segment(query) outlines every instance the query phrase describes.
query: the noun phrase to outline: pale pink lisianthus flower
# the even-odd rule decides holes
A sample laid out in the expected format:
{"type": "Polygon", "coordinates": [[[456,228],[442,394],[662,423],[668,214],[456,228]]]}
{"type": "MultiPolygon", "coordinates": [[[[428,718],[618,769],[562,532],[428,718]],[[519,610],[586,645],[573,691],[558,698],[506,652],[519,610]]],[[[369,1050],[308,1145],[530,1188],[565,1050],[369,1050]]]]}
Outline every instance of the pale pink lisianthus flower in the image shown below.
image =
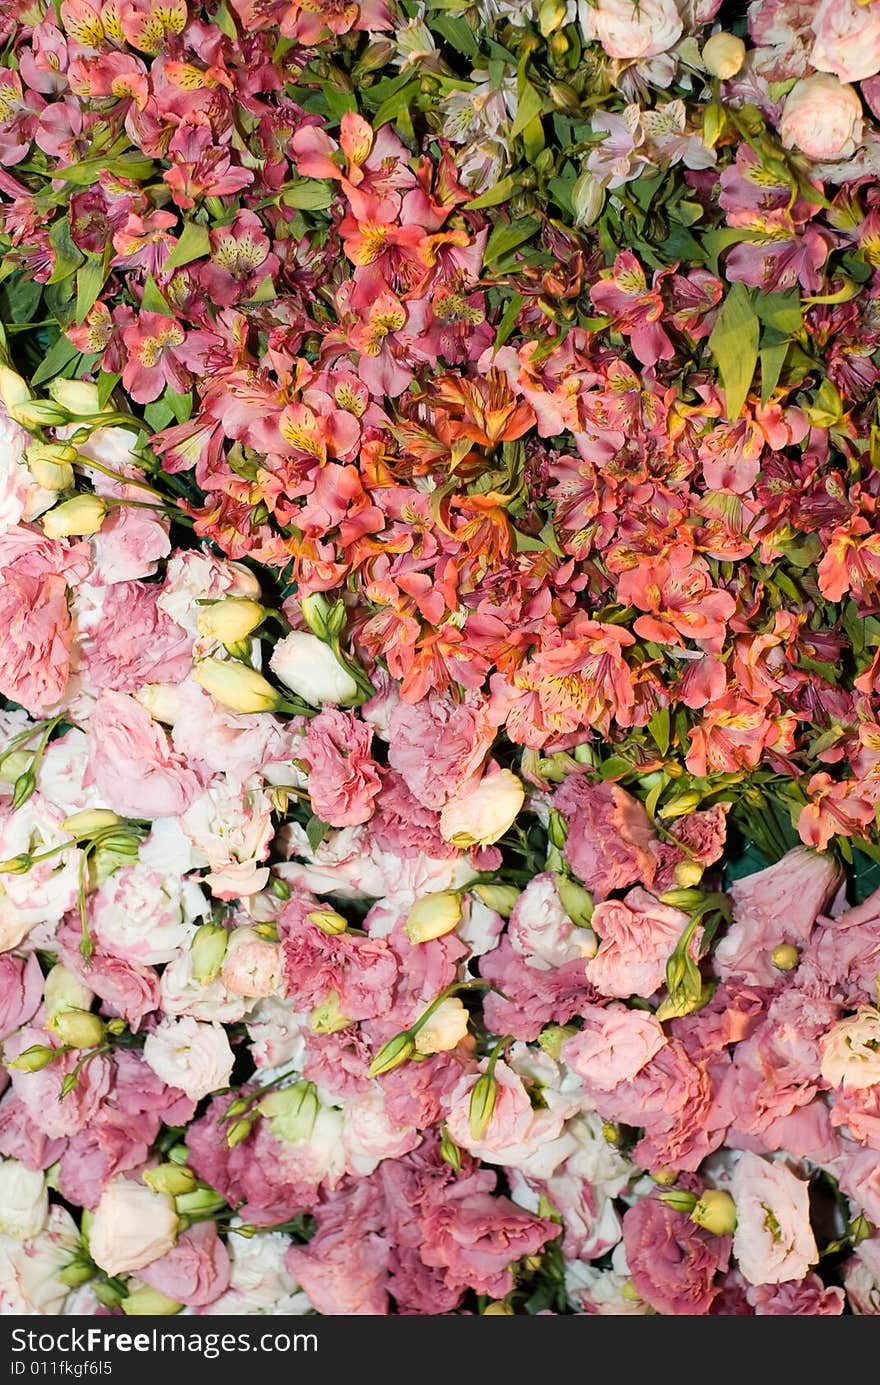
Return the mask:
{"type": "Polygon", "coordinates": [[[812,160],[823,162],[849,158],[854,154],[861,138],[863,127],[862,105],[856,89],[830,73],[817,73],[798,82],[786,98],[780,125],[781,142],[785,148],[795,147],[812,160]]]}
{"type": "Polygon", "coordinates": [[[565,854],[574,871],[595,895],[603,899],[614,890],[624,888],[637,882],[652,884],[656,867],[655,850],[657,843],[652,824],[642,804],[618,785],[606,783],[591,783],[585,775],[574,775],[569,777],[554,795],[553,805],[566,820],[568,833],[565,845],[565,854]]]}
{"type": "Polygon", "coordinates": [[[202,783],[192,768],[170,746],[165,733],[134,698],[122,693],[106,691],[98,698],[89,726],[89,757],[88,780],[96,785],[108,807],[123,815],[141,819],[180,815],[187,809],[202,789],[202,783]]]}
{"type": "Polygon", "coordinates": [[[83,579],[89,567],[88,546],[47,539],[39,531],[20,526],[0,536],[0,692],[37,718],[60,705],[65,695],[70,669],[73,633],[68,606],[68,585],[83,579]]]}
{"type": "Polygon", "coordinates": [[[138,1270],[168,1252],[176,1239],[179,1222],[173,1199],[166,1194],[154,1192],[145,1185],[123,1178],[116,1178],[108,1184],[95,1210],[89,1231],[89,1248],[92,1259],[110,1276],[138,1270]]]}
{"type": "Polygon", "coordinates": [[[206,1221],[197,1224],[181,1233],[175,1245],[159,1257],[139,1269],[138,1278],[145,1284],[172,1299],[191,1307],[202,1307],[213,1302],[228,1288],[230,1279],[230,1258],[225,1245],[218,1235],[214,1222],[206,1221]]]}
{"type": "Polygon", "coordinates": [[[582,8],[586,39],[597,39],[610,57],[618,59],[634,59],[651,57],[670,49],[681,34],[683,26],[681,16],[674,0],[606,0],[598,0],[595,5],[582,8]]]}
{"type": "Polygon", "coordinates": [[[752,1285],[774,1284],[803,1279],[818,1260],[818,1251],[810,1223],[808,1183],[796,1177],[783,1163],[772,1163],[755,1154],[744,1152],[738,1160],[731,1179],[731,1192],[736,1204],[737,1222],[734,1238],[734,1253],[744,1278],[752,1285]]]}
{"type": "MultiPolygon", "coordinates": [[[[601,939],[596,956],[586,962],[586,976],[602,995],[624,998],[634,995],[645,997],[653,995],[664,983],[667,962],[688,923],[688,916],[678,909],[660,903],[657,897],[639,887],[629,891],[623,900],[609,900],[597,905],[593,915],[592,926],[601,939]]],[[[697,958],[702,929],[697,928],[689,949],[692,957],[697,958]]]]}
{"type": "Polygon", "coordinates": [[[305,762],[309,770],[308,789],[314,812],[318,817],[336,827],[356,826],[367,821],[375,810],[375,799],[382,786],[377,766],[369,753],[373,734],[372,727],[353,713],[327,707],[310,721],[305,735],[296,750],[296,758],[305,762]]]}
{"type": "Polygon", "coordinates": [[[801,948],[808,940],[818,916],[830,901],[841,881],[841,871],[833,857],[805,847],[796,847],[770,867],[735,881],[730,891],[733,904],[733,922],[715,950],[714,959],[718,973],[724,979],[735,976],[753,985],[773,986],[780,974],[773,966],[771,954],[777,945],[787,942],[801,948]]]}
{"type": "Polygon", "coordinates": [[[590,955],[592,938],[590,932],[574,925],[563,907],[553,873],[542,873],[531,880],[517,900],[510,917],[508,928],[508,936],[514,949],[523,956],[528,965],[539,970],[549,970],[590,955]]]}
{"type": "Polygon", "coordinates": [[[638,1295],[662,1315],[704,1315],[709,1313],[720,1287],[716,1281],[717,1271],[726,1269],[730,1252],[730,1236],[713,1236],[700,1229],[686,1216],[652,1197],[644,1197],[628,1210],[623,1219],[623,1239],[631,1278],[638,1295]]]}
{"type": "Polygon", "coordinates": [[[810,22],[816,39],[809,57],[812,66],[822,72],[834,73],[842,82],[861,81],[880,72],[880,7],[875,3],[861,3],[857,0],[821,0],[810,22]]]}
{"type": "Polygon", "coordinates": [[[204,1023],[187,1016],[177,1018],[165,1017],[147,1037],[143,1051],[144,1062],[169,1086],[178,1087],[195,1101],[212,1092],[227,1086],[231,1075],[234,1059],[225,1028],[218,1023],[204,1023]]]}
{"type": "Polygon", "coordinates": [[[618,1084],[634,1077],[667,1042],[661,1026],[653,1015],[641,1010],[631,1010],[616,1004],[606,1008],[590,1005],[582,1007],[583,1029],[563,1043],[561,1053],[562,1060],[583,1078],[586,1090],[612,1091],[618,1084]]]}
{"type": "Polygon", "coordinates": [[[426,807],[439,809],[481,771],[497,731],[484,710],[472,700],[458,703],[440,693],[432,692],[418,704],[400,702],[390,713],[388,731],[388,756],[390,765],[402,775],[415,798],[426,807]]]}

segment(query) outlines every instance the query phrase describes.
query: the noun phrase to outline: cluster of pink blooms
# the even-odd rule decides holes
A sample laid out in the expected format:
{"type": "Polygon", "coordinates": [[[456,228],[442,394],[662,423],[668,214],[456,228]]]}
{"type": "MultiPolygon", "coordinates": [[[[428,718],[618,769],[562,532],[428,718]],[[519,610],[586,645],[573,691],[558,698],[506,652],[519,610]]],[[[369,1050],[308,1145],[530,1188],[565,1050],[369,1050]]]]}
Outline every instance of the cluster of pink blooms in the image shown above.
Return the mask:
{"type": "Polygon", "coordinates": [[[853,905],[852,847],[876,855],[880,780],[880,465],[875,417],[880,367],[880,0],[754,0],[744,40],[718,29],[719,0],[484,0],[461,18],[476,45],[536,41],[561,62],[576,37],[606,98],[580,151],[568,228],[514,176],[522,135],[542,177],[545,130],[579,108],[575,71],[541,89],[479,68],[456,78],[429,16],[384,0],[60,0],[11,0],[0,16],[0,167],[6,286],[18,276],[64,309],[57,374],[26,381],[0,339],[0,1305],[5,1313],[819,1315],[880,1314],[880,891],[853,905]],[[775,861],[722,889],[731,841],[767,791],[792,823],[775,861]],[[676,179],[661,233],[623,249],[600,216],[639,208],[646,179],[676,179]],[[725,339],[745,303],[756,351],[739,408],[725,339]],[[383,69],[383,98],[357,103],[383,69]]]}

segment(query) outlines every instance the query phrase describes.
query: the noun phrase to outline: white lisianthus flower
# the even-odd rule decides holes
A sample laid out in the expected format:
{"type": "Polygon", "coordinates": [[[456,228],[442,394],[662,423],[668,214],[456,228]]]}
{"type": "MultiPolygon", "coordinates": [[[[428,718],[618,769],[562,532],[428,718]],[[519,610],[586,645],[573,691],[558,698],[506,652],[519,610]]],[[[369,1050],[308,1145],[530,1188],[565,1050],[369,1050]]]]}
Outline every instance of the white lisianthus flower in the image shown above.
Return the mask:
{"type": "Polygon", "coordinates": [[[9,1236],[19,1240],[28,1240],[38,1235],[45,1227],[48,1214],[48,1194],[43,1172],[29,1170],[16,1159],[1,1159],[0,1164],[0,1235],[9,1236]]]}
{"type": "Polygon", "coordinates": [[[165,1254],[175,1244],[179,1222],[173,1199],[168,1194],[155,1192],[146,1186],[118,1176],[106,1185],[94,1214],[89,1231],[89,1248],[92,1259],[110,1276],[137,1270],[165,1254]]]}
{"type": "Polygon", "coordinates": [[[731,1192],[736,1203],[737,1219],[733,1250],[741,1272],[746,1280],[752,1285],[773,1284],[802,1279],[819,1258],[809,1216],[808,1184],[794,1175],[784,1164],[770,1162],[753,1153],[743,1153],[735,1166],[731,1181],[731,1192]]]}
{"type": "Polygon", "coordinates": [[[50,1208],[46,1228],[30,1241],[23,1242],[8,1236],[0,1235],[0,1315],[58,1315],[64,1312],[69,1288],[57,1279],[59,1271],[67,1266],[79,1245],[79,1233],[71,1215],[63,1208],[57,1205],[50,1208]]]}
{"type": "Polygon", "coordinates": [[[146,1040],[143,1052],[144,1060],[167,1085],[180,1088],[194,1101],[228,1085],[234,1061],[226,1032],[219,1023],[202,1023],[188,1016],[177,1019],[163,1019],[146,1040]]]}
{"type": "Polygon", "coordinates": [[[525,792],[521,781],[510,770],[500,770],[485,775],[475,787],[449,799],[441,811],[440,830],[444,839],[465,850],[474,846],[487,846],[497,841],[514,822],[525,800],[525,792]]]}
{"type": "Polygon", "coordinates": [[[880,1012],[872,1008],[864,1008],[854,1015],[845,1018],[832,1027],[821,1041],[821,1076],[833,1087],[841,1085],[851,1090],[861,1090],[880,1084],[880,1012]]]}
{"type": "Polygon", "coordinates": [[[425,1055],[448,1051],[456,1047],[468,1032],[468,1012],[458,997],[450,996],[443,1000],[415,1036],[415,1047],[417,1053],[425,1055]]]}
{"type": "Polygon", "coordinates": [[[353,700],[358,694],[357,684],[342,666],[330,648],[314,635],[306,631],[293,631],[276,645],[270,661],[270,668],[286,686],[311,705],[319,706],[324,704],[343,705],[353,700]]]}
{"type": "Polygon", "coordinates": [[[596,4],[581,9],[581,18],[585,39],[598,40],[609,56],[620,60],[648,58],[664,52],[673,46],[682,33],[683,25],[675,0],[596,0],[596,4]]]}

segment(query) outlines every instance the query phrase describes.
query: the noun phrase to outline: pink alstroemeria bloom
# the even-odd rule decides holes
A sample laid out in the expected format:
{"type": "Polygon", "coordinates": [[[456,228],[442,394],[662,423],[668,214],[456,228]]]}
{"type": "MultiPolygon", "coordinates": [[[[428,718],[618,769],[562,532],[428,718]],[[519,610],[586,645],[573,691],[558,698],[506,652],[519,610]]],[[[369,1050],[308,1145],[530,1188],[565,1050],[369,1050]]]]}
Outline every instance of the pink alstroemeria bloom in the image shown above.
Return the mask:
{"type": "Polygon", "coordinates": [[[705,563],[687,545],[681,544],[670,549],[667,557],[647,560],[621,574],[618,586],[618,600],[651,614],[638,617],[633,627],[638,635],[658,643],[680,645],[687,639],[700,641],[709,653],[721,652],[727,622],[737,608],[735,598],[713,586],[705,563]]]}
{"type": "Polygon", "coordinates": [[[670,359],[674,354],[674,347],[660,322],[665,310],[658,287],[648,288],[644,271],[633,253],[625,250],[616,257],[611,277],[596,284],[590,289],[590,296],[597,311],[607,315],[617,329],[630,338],[632,350],[643,365],[652,365],[662,359],[670,359]]]}
{"type": "Polygon", "coordinates": [[[122,337],[129,354],[123,372],[122,384],[136,402],[143,404],[151,402],[160,396],[167,385],[180,394],[190,389],[191,376],[180,357],[179,349],[184,345],[186,334],[176,319],[154,312],[141,312],[136,322],[123,330],[122,337]]]}

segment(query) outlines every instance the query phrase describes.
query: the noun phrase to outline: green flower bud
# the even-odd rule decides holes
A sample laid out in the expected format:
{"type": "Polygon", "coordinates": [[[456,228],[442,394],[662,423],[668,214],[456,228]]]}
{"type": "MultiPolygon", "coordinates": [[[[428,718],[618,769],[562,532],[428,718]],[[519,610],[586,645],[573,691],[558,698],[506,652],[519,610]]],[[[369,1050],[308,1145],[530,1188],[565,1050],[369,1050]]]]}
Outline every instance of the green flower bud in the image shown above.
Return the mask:
{"type": "Polygon", "coordinates": [[[207,658],[197,663],[194,667],[192,676],[218,703],[240,713],[252,713],[274,711],[280,706],[281,698],[274,688],[261,674],[244,664],[235,661],[207,658]]]}
{"type": "Polygon", "coordinates": [[[252,1131],[254,1123],[253,1119],[246,1118],[233,1121],[229,1126],[226,1132],[226,1143],[229,1148],[233,1148],[247,1139],[252,1131]]]}
{"type": "Polygon", "coordinates": [[[93,1291],[97,1299],[103,1306],[112,1310],[120,1306],[125,1296],[125,1292],[113,1283],[99,1280],[93,1285],[93,1291]]]}
{"type": "Polygon", "coordinates": [[[556,878],[556,885],[563,908],[570,919],[577,927],[588,928],[593,917],[594,905],[592,894],[570,877],[560,873],[556,878]]]}
{"type": "Polygon", "coordinates": [[[29,767],[33,757],[32,752],[25,750],[14,750],[0,757],[0,783],[13,784],[29,767]]]}
{"type": "Polygon", "coordinates": [[[259,1111],[270,1118],[271,1132],[283,1143],[297,1144],[309,1139],[313,1131],[320,1109],[320,1105],[315,1084],[309,1081],[301,1081],[290,1087],[274,1091],[260,1101],[259,1111]]]}
{"type": "Polygon", "coordinates": [[[32,862],[30,855],[26,853],[21,853],[16,856],[0,861],[0,874],[24,874],[30,869],[32,862]]]}
{"type": "Polygon", "coordinates": [[[714,1235],[727,1235],[734,1231],[737,1221],[736,1206],[734,1200],[729,1193],[716,1189],[705,1189],[691,1212],[691,1221],[714,1235]]]}
{"type": "Polygon", "coordinates": [[[183,1307],[182,1303],[174,1300],[159,1291],[141,1284],[120,1301],[123,1314],[131,1316],[170,1316],[179,1313],[183,1307]]]}
{"type": "Polygon", "coordinates": [[[338,1032],[349,1027],[351,1020],[342,1012],[338,993],[332,989],[328,994],[324,1003],[313,1008],[308,1022],[313,1033],[331,1033],[338,1032]]]}
{"type": "Polygon", "coordinates": [[[197,616],[197,628],[201,635],[229,646],[245,640],[261,623],[267,614],[266,610],[259,602],[246,598],[229,598],[201,608],[197,616]]]}
{"type": "Polygon", "coordinates": [[[481,902],[504,918],[509,917],[520,895],[520,891],[516,887],[501,884],[481,883],[473,887],[471,891],[481,902]]]}
{"type": "Polygon", "coordinates": [[[492,1072],[485,1072],[479,1076],[472,1089],[469,1108],[470,1135],[477,1142],[486,1131],[496,1105],[498,1093],[498,1083],[492,1072]]]}
{"type": "Polygon", "coordinates": [[[567,839],[567,826],[563,817],[557,810],[551,809],[549,817],[548,833],[551,844],[559,849],[563,848],[567,839]]]}
{"type": "Polygon", "coordinates": [[[192,1170],[184,1165],[168,1162],[143,1171],[143,1181],[155,1192],[168,1194],[173,1197],[195,1190],[197,1183],[196,1176],[192,1170]]]}
{"type": "Polygon", "coordinates": [[[174,1199],[176,1210],[180,1216],[198,1216],[204,1218],[212,1216],[223,1209],[226,1205],[225,1199],[210,1188],[197,1188],[193,1191],[177,1195],[174,1199]]]}
{"type": "Polygon", "coordinates": [[[105,1039],[105,1027],[100,1017],[87,1010],[72,1008],[62,1010],[54,1016],[48,1026],[68,1048],[79,1050],[88,1050],[98,1047],[105,1039]]]}
{"type": "Polygon", "coordinates": [[[455,1172],[459,1172],[461,1168],[461,1150],[449,1134],[444,1121],[442,1128],[440,1151],[441,1157],[455,1172]]]}
{"type": "Polygon", "coordinates": [[[228,942],[228,934],[225,928],[215,923],[209,922],[200,926],[193,939],[191,946],[192,969],[193,977],[199,984],[206,985],[215,979],[219,973],[226,953],[228,942]]]}
{"type": "Polygon", "coordinates": [[[280,877],[274,875],[270,877],[269,886],[270,892],[278,899],[282,901],[290,900],[292,892],[290,886],[280,877]]]}
{"type": "Polygon", "coordinates": [[[412,1036],[408,1030],[396,1035],[381,1046],[374,1058],[368,1070],[368,1076],[376,1077],[391,1071],[410,1059],[415,1051],[415,1044],[412,1036]]]}
{"type": "Polygon", "coordinates": [[[542,1050],[555,1061],[559,1061],[561,1053],[562,1044],[569,1038],[574,1036],[578,1031],[573,1025],[547,1025],[540,1034],[537,1041],[542,1050]]]}
{"type": "Polygon", "coordinates": [[[659,1195],[659,1200],[677,1212],[691,1214],[696,1208],[698,1201],[697,1197],[693,1192],[677,1189],[672,1189],[659,1195]]]}
{"type": "Polygon", "coordinates": [[[325,909],[311,912],[305,917],[323,932],[329,936],[339,935],[347,931],[348,923],[344,916],[332,909],[325,909]]]}
{"type": "Polygon", "coordinates": [[[70,1288],[79,1287],[93,1279],[96,1274],[96,1268],[91,1262],[75,1259],[55,1274],[58,1281],[70,1288]]]}
{"type": "Polygon", "coordinates": [[[30,1073],[40,1071],[60,1056],[60,1050],[37,1044],[30,1046],[7,1065],[11,1068],[30,1073]]]}
{"type": "Polygon", "coordinates": [[[96,809],[92,808],[80,811],[69,816],[61,823],[62,830],[78,840],[93,837],[98,833],[121,824],[123,820],[115,813],[108,809],[96,809]]]}
{"type": "Polygon", "coordinates": [[[776,969],[782,972],[788,972],[797,967],[800,957],[799,950],[794,945],[787,943],[781,943],[774,947],[771,953],[771,962],[776,969]]]}

